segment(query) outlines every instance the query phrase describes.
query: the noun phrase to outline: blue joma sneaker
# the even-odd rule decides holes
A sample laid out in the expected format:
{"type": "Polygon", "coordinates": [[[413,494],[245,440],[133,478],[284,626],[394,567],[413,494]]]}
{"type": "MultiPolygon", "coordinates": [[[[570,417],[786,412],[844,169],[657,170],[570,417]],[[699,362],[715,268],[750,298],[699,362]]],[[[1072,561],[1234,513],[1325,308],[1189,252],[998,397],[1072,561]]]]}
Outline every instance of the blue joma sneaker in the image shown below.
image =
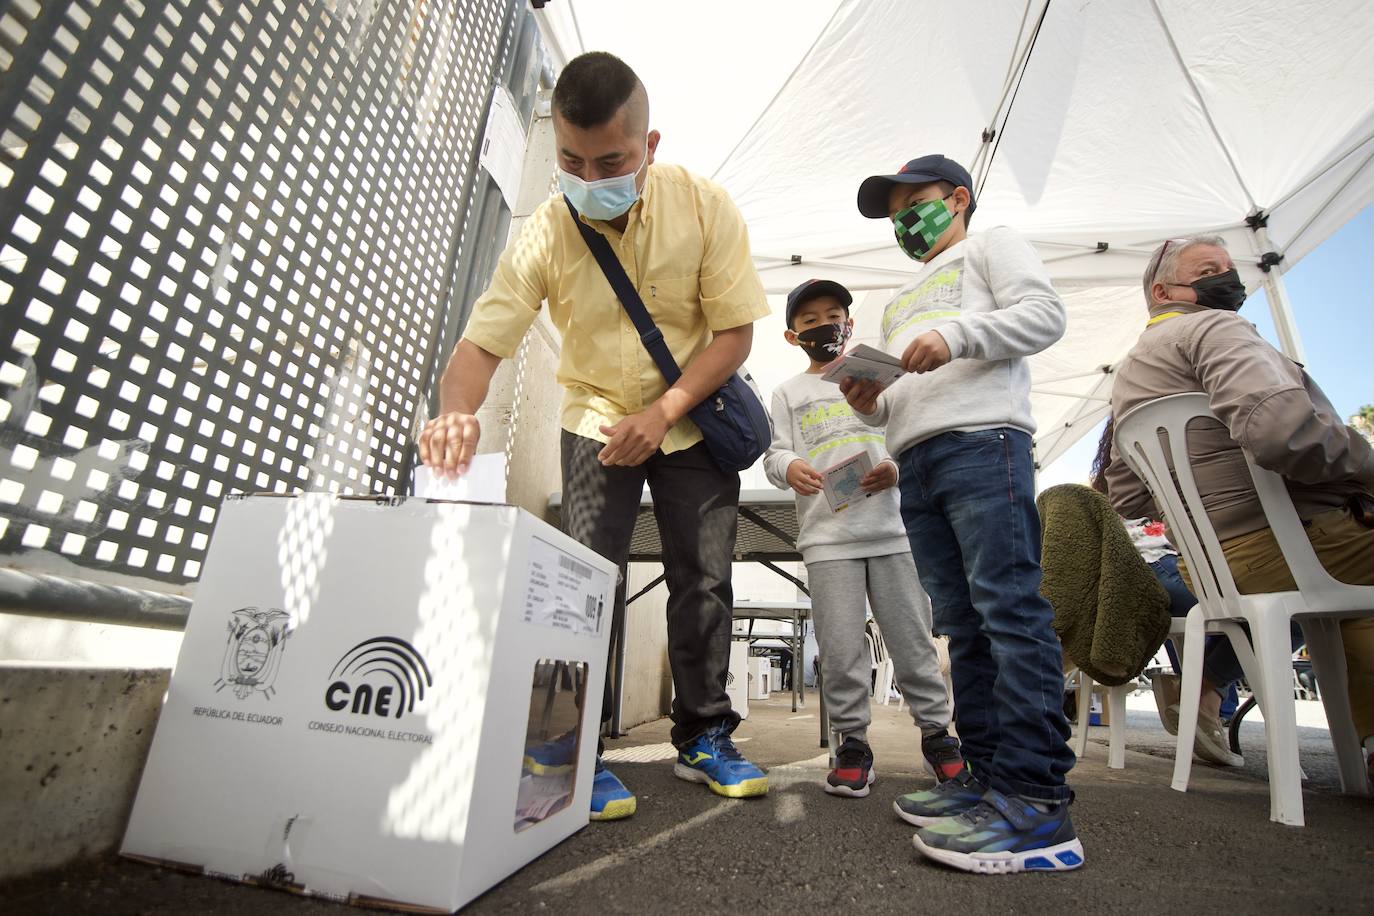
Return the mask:
{"type": "Polygon", "coordinates": [[[626,818],[634,814],[637,808],[637,799],[615,775],[605,768],[599,755],[596,762],[592,793],[590,819],[594,821],[608,821],[626,818]]]}
{"type": "Polygon", "coordinates": [[[768,789],[767,776],[761,769],[744,759],[731,740],[728,727],[717,725],[681,748],[673,771],[677,777],[689,781],[707,784],[714,793],[727,797],[738,798],[766,795],[768,789]]]}
{"type": "Polygon", "coordinates": [[[1084,852],[1069,818],[1067,802],[1058,804],[1047,814],[1028,802],[989,788],[980,804],[959,816],[939,821],[917,832],[913,839],[915,847],[928,858],[962,870],[984,874],[1005,874],[1026,871],[1065,871],[1079,868],[1084,863],[1084,852]]]}
{"type": "Polygon", "coordinates": [[[525,769],[536,776],[559,775],[572,770],[575,762],[577,746],[577,731],[574,729],[556,738],[527,746],[523,762],[525,769]]]}

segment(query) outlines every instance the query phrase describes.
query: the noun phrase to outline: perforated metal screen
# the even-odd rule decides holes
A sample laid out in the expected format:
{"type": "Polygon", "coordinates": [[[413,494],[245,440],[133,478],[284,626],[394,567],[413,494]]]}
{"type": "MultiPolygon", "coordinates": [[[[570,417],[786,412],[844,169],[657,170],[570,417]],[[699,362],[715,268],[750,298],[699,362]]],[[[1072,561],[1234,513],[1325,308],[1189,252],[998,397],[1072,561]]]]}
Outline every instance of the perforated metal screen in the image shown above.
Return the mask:
{"type": "Polygon", "coordinates": [[[518,0],[165,0],[0,0],[0,524],[0,554],[45,550],[91,569],[179,583],[196,578],[220,500],[226,492],[307,489],[397,493],[413,428],[422,415],[458,264],[464,261],[475,155],[491,91],[509,61],[512,35],[527,14],[518,0]]]}

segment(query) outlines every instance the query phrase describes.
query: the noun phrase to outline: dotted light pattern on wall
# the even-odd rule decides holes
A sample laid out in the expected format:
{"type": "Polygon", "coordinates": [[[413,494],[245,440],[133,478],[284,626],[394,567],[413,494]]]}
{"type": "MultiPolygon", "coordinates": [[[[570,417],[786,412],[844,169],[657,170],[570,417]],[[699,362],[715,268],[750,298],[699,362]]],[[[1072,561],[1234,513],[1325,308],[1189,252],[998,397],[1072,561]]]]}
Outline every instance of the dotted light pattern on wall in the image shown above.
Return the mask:
{"type": "Polygon", "coordinates": [[[490,93],[501,73],[518,4],[508,0],[43,0],[0,0],[0,487],[0,554],[44,550],[91,569],[176,583],[196,579],[221,497],[232,491],[401,492],[403,460],[419,421],[468,213],[465,195],[490,93]]]}

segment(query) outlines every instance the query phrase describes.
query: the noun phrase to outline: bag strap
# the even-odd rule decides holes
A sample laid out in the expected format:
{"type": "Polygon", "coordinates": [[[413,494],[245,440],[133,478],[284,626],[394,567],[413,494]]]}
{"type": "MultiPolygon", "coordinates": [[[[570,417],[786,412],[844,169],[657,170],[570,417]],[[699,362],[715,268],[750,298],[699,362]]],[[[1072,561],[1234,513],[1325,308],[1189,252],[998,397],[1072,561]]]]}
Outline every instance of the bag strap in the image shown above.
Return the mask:
{"type": "Polygon", "coordinates": [[[605,237],[582,221],[572,202],[564,195],[565,202],[580,233],[638,333],[643,345],[670,386],[676,383],[682,373],[663,337],[605,237]]]}

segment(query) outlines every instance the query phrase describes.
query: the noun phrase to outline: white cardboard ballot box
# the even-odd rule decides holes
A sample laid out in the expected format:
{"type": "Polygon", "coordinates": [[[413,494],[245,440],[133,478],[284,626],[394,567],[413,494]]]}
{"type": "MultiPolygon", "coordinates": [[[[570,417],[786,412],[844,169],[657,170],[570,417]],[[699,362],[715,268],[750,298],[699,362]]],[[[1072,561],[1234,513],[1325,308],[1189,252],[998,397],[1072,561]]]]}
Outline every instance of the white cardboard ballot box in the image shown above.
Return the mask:
{"type": "Polygon", "coordinates": [[[223,505],[121,851],[127,856],[228,878],[354,902],[447,912],[458,908],[587,824],[616,571],[612,564],[524,511],[503,505],[305,495],[234,498],[223,505]]]}
{"type": "Polygon", "coordinates": [[[766,700],[770,698],[772,688],[771,679],[771,666],[770,659],[760,656],[753,656],[748,659],[749,690],[748,699],[753,700],[766,700]]]}
{"type": "Polygon", "coordinates": [[[748,684],[748,657],[749,647],[747,641],[733,640],[730,645],[729,664],[727,679],[727,693],[734,711],[743,719],[748,719],[748,701],[749,697],[748,684]]]}

